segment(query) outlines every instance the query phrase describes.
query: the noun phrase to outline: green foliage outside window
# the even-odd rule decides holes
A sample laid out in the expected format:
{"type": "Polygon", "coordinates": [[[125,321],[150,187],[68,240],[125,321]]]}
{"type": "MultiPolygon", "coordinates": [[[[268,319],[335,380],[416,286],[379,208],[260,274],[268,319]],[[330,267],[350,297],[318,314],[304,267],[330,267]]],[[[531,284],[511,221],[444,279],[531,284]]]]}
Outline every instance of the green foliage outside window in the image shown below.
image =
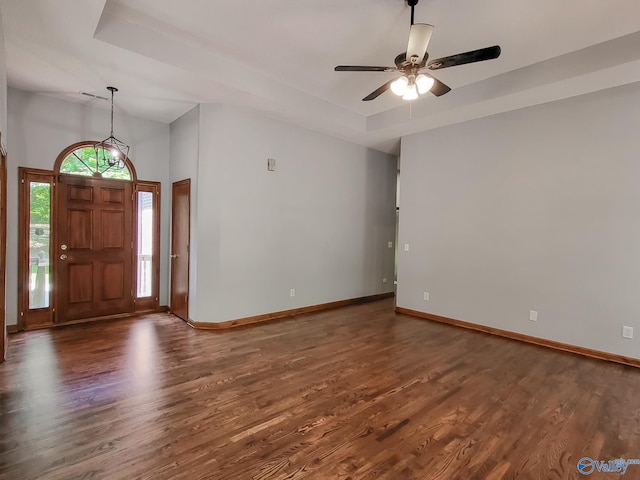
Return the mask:
{"type": "Polygon", "coordinates": [[[93,147],[82,147],[69,154],[64,160],[60,168],[60,172],[68,174],[88,176],[95,176],[112,179],[128,180],[132,180],[131,173],[128,168],[121,169],[97,168],[96,163],[96,155],[93,147]]]}
{"type": "Polygon", "coordinates": [[[45,225],[49,225],[50,221],[50,185],[47,183],[34,183],[31,184],[31,190],[30,205],[31,209],[30,213],[31,217],[31,224],[45,225]]]}

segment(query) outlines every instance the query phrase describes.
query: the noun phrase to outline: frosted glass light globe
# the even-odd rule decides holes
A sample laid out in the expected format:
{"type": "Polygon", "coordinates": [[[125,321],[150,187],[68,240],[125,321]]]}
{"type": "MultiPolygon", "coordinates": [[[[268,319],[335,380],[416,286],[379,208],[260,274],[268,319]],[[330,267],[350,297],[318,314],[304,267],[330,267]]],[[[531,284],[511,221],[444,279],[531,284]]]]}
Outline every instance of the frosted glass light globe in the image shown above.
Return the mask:
{"type": "Polygon", "coordinates": [[[403,97],[404,100],[414,100],[418,98],[419,97],[416,86],[415,84],[408,86],[405,93],[403,97]]]}
{"type": "Polygon", "coordinates": [[[416,77],[416,83],[418,90],[419,94],[424,94],[428,92],[432,87],[434,83],[434,79],[430,77],[423,74],[421,74],[416,77]]]}
{"type": "Polygon", "coordinates": [[[391,83],[390,87],[393,93],[399,96],[403,96],[406,92],[409,81],[406,76],[402,76],[398,78],[398,79],[391,83]]]}

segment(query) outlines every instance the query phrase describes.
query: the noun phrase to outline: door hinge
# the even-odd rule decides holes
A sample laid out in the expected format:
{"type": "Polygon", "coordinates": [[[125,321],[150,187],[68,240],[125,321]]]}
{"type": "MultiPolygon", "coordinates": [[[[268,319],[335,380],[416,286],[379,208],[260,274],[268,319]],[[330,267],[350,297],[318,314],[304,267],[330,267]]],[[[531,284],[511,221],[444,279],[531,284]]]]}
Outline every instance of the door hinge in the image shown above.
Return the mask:
{"type": "Polygon", "coordinates": [[[132,239],[131,244],[131,248],[132,250],[134,246],[133,243],[134,243],[132,239]]]}

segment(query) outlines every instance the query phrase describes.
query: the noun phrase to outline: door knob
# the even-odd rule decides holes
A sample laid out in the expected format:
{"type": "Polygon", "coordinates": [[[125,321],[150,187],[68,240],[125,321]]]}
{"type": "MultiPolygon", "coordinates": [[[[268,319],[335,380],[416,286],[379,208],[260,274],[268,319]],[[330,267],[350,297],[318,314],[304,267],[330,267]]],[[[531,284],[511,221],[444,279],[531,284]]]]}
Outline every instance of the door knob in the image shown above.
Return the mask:
{"type": "Polygon", "coordinates": [[[170,257],[172,259],[174,259],[178,257],[178,255],[176,254],[171,254],[170,257]]]}
{"type": "Polygon", "coordinates": [[[66,248],[68,248],[66,244],[63,244],[59,247],[64,251],[68,249],[66,248]]]}
{"type": "Polygon", "coordinates": [[[61,256],[60,254],[60,259],[63,260],[64,260],[68,257],[67,256],[66,254],[62,254],[61,256]]]}

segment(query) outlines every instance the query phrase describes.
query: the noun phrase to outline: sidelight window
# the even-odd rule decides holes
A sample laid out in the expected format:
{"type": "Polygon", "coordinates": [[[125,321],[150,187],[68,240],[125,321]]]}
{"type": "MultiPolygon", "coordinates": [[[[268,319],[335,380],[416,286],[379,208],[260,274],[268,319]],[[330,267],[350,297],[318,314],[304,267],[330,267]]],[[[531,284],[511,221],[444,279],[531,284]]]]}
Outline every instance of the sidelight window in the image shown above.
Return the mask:
{"type": "Polygon", "coordinates": [[[159,303],[159,263],[160,243],[159,239],[160,209],[160,184],[155,182],[146,182],[138,181],[136,187],[136,226],[137,234],[135,255],[136,261],[136,285],[135,289],[136,295],[136,311],[145,311],[158,309],[159,303]]]}
{"type": "Polygon", "coordinates": [[[51,183],[29,181],[29,245],[28,249],[29,255],[29,309],[49,308],[51,287],[50,252],[51,212],[51,183]]]}
{"type": "Polygon", "coordinates": [[[54,177],[52,173],[42,170],[21,168],[19,170],[20,187],[19,191],[18,266],[18,292],[19,304],[18,329],[35,328],[52,324],[53,318],[55,264],[52,250],[54,199],[54,177]]]}
{"type": "Polygon", "coordinates": [[[137,210],[138,232],[137,271],[137,298],[151,297],[153,293],[153,265],[154,225],[153,193],[146,191],[139,191],[138,194],[137,210]]]}

